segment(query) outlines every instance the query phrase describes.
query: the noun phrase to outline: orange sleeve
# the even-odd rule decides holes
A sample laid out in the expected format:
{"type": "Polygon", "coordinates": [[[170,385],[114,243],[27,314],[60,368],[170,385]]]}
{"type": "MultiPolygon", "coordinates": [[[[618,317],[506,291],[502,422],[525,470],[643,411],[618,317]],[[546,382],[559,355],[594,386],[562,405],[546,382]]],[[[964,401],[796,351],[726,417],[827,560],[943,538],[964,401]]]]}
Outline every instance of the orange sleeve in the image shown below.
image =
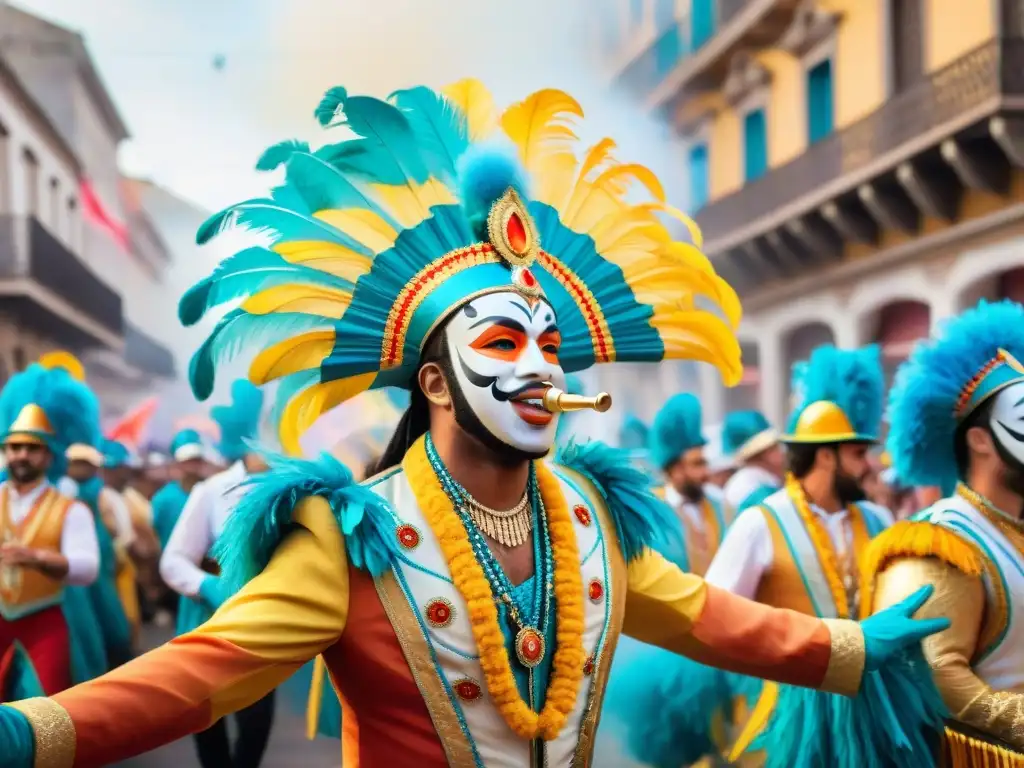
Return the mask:
{"type": "Polygon", "coordinates": [[[283,540],[266,569],[226,604],[206,624],[101,677],[68,690],[48,700],[34,700],[24,709],[35,732],[37,764],[100,766],[119,762],[208,727],[213,722],[258,700],[287,679],[305,663],[336,642],[344,630],[348,609],[348,574],[342,535],[326,501],[311,497],[296,506],[295,519],[299,526],[283,540]],[[58,750],[73,748],[73,762],[58,750]]]}
{"type": "Polygon", "coordinates": [[[709,585],[700,577],[683,572],[655,552],[648,552],[630,564],[624,631],[639,640],[684,655],[707,665],[778,682],[851,695],[859,688],[864,662],[863,636],[856,622],[828,622],[792,611],[762,605],[709,585]]]}

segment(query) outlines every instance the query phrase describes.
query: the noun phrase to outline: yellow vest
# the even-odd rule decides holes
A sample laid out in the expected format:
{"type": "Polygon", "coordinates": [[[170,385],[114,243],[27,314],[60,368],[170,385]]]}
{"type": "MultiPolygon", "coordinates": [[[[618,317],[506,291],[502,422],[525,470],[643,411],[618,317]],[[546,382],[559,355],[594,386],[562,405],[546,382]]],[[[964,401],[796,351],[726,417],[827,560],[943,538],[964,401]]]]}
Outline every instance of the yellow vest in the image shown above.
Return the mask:
{"type": "MultiPolygon", "coordinates": [[[[10,521],[8,489],[5,485],[0,490],[0,541],[15,542],[25,546],[59,553],[65,520],[72,501],[60,495],[55,488],[49,487],[42,493],[30,512],[19,524],[15,525],[10,521]]],[[[64,582],[31,568],[6,568],[0,565],[0,616],[9,621],[13,621],[61,603],[64,582]]]]}

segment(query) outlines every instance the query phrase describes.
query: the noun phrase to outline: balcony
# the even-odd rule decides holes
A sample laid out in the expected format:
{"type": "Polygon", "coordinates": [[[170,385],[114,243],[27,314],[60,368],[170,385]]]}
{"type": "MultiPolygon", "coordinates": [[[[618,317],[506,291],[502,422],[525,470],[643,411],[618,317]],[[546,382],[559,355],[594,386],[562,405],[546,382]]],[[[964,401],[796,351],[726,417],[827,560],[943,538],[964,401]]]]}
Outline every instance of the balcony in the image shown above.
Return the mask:
{"type": "Polygon", "coordinates": [[[775,277],[783,277],[840,257],[846,241],[875,245],[882,229],[894,229],[910,235],[919,234],[923,217],[954,222],[964,190],[975,189],[1002,195],[1008,192],[1012,167],[1024,167],[1024,38],[996,38],[930,75],[859,121],[809,147],[803,154],[733,193],[711,203],[695,216],[705,236],[705,247],[725,276],[736,281],[741,292],[775,277]]]}
{"type": "Polygon", "coordinates": [[[125,328],[125,343],[124,356],[127,363],[148,375],[163,378],[172,379],[176,378],[176,368],[174,354],[155,339],[146,334],[129,322],[125,328]]]}
{"type": "Polygon", "coordinates": [[[123,343],[122,301],[120,295],[95,275],[33,216],[0,215],[0,296],[4,296],[4,305],[24,321],[73,346],[103,346],[119,349],[123,343]]]}

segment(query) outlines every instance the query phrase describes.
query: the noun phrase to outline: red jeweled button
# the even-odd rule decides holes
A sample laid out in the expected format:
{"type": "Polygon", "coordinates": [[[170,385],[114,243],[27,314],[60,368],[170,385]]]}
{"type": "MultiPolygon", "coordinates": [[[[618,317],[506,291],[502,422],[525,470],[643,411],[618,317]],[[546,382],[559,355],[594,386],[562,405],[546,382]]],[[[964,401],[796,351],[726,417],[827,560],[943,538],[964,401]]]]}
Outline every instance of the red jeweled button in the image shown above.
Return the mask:
{"type": "Polygon", "coordinates": [[[592,519],[591,514],[587,507],[581,504],[573,506],[573,512],[578,521],[584,526],[590,526],[592,519]]]}
{"type": "Polygon", "coordinates": [[[525,286],[529,288],[534,288],[537,284],[537,280],[529,269],[523,269],[521,276],[522,281],[525,286]]]}
{"type": "Polygon", "coordinates": [[[525,253],[528,245],[526,228],[524,223],[518,213],[514,211],[510,215],[506,227],[506,232],[509,246],[514,253],[521,255],[525,253]]]}
{"type": "Polygon", "coordinates": [[[417,529],[413,526],[409,524],[402,524],[396,530],[396,534],[399,542],[405,549],[414,549],[420,542],[420,535],[417,529]]]}
{"type": "Polygon", "coordinates": [[[591,676],[594,670],[594,655],[590,654],[586,659],[584,664],[583,671],[585,676],[591,676]]]}
{"type": "Polygon", "coordinates": [[[475,681],[469,678],[463,678],[455,681],[452,685],[453,690],[461,701],[471,702],[479,700],[482,696],[482,690],[480,685],[475,681]]]}
{"type": "Polygon", "coordinates": [[[523,665],[531,668],[537,666],[543,658],[545,650],[545,644],[543,638],[537,631],[532,628],[526,628],[521,630],[516,639],[517,656],[523,665]]]}
{"type": "Polygon", "coordinates": [[[425,618],[432,627],[437,628],[444,628],[451,624],[454,617],[455,611],[451,603],[447,600],[443,598],[436,598],[429,602],[425,610],[425,618]]]}
{"type": "Polygon", "coordinates": [[[601,581],[595,578],[588,583],[588,598],[594,603],[600,602],[604,595],[604,587],[601,581]]]}

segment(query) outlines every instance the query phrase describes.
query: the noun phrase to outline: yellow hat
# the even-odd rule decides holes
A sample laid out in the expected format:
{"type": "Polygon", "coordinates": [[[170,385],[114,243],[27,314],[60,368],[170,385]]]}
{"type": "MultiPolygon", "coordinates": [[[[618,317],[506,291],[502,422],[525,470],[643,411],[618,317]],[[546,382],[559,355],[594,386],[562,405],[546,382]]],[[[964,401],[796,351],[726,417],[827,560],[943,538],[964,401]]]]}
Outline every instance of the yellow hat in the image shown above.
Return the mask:
{"type": "Polygon", "coordinates": [[[104,465],[104,458],[102,452],[93,446],[82,443],[77,443],[70,446],[64,454],[68,461],[83,461],[98,469],[104,465]]]}
{"type": "Polygon", "coordinates": [[[30,403],[23,407],[4,437],[3,444],[28,443],[47,444],[49,439],[53,438],[56,433],[49,419],[43,409],[38,404],[30,403]]]}
{"type": "Polygon", "coordinates": [[[857,433],[846,414],[836,403],[822,400],[809,404],[800,413],[792,432],[783,436],[783,441],[790,444],[818,444],[861,441],[874,442],[877,438],[857,433]]]}

